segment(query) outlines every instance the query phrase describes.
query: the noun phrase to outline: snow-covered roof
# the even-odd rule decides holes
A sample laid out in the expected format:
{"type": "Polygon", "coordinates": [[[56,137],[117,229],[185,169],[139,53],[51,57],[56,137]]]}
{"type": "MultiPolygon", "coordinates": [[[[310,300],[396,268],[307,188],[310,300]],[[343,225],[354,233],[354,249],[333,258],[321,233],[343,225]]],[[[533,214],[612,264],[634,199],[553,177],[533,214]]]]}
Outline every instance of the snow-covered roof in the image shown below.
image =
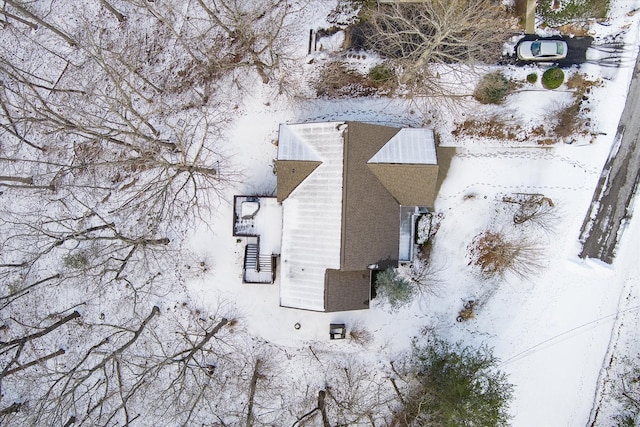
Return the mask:
{"type": "Polygon", "coordinates": [[[398,259],[399,229],[399,205],[432,207],[438,170],[433,131],[429,129],[405,129],[355,122],[281,124],[278,154],[278,199],[283,205],[283,236],[282,240],[280,301],[282,306],[321,311],[368,308],[369,283],[350,276],[349,293],[344,285],[344,277],[334,274],[335,284],[331,284],[326,272],[332,270],[344,272],[364,271],[369,264],[384,262],[392,264],[398,259]],[[331,290],[341,295],[329,298],[331,290]],[[354,296],[348,302],[343,300],[348,295],[354,296]]]}
{"type": "Polygon", "coordinates": [[[282,306],[319,311],[324,311],[325,273],[326,268],[340,269],[343,163],[343,127],[341,122],[282,125],[280,131],[284,138],[279,141],[278,159],[301,160],[296,155],[306,156],[308,160],[322,161],[320,165],[283,201],[283,227],[281,261],[280,302],[282,306]],[[317,158],[309,158],[313,153],[317,158]]]}
{"type": "MultiPolygon", "coordinates": [[[[311,129],[312,133],[316,131],[314,126],[308,127],[306,126],[282,124],[279,129],[278,152],[278,160],[285,160],[310,161],[321,161],[320,155],[313,149],[313,145],[308,143],[308,139],[305,134],[311,129]]],[[[329,125],[329,123],[325,123],[322,125],[329,125]]]]}
{"type": "Polygon", "coordinates": [[[369,161],[369,163],[417,164],[429,164],[433,165],[437,164],[434,134],[431,129],[421,128],[403,128],[383,146],[369,161]]]}

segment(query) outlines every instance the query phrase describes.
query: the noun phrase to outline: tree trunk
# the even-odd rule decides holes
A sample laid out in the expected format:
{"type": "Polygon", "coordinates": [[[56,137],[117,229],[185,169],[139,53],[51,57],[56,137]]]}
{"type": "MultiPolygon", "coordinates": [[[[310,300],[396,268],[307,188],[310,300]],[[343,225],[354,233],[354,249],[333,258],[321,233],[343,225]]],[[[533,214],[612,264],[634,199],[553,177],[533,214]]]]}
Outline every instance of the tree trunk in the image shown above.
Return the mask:
{"type": "Polygon", "coordinates": [[[1,176],[0,174],[0,181],[18,182],[29,185],[33,185],[33,177],[23,177],[5,176],[1,176]]]}
{"type": "Polygon", "coordinates": [[[324,390],[320,390],[318,394],[318,409],[320,410],[322,418],[323,423],[323,427],[331,427],[330,423],[329,423],[325,405],[325,397],[326,393],[324,390]]]}
{"type": "Polygon", "coordinates": [[[217,325],[213,327],[211,331],[207,332],[201,341],[193,346],[187,354],[187,355],[178,360],[183,362],[187,361],[192,358],[197,351],[202,349],[206,343],[218,333],[220,329],[228,323],[228,318],[222,318],[217,325]]]}
{"type": "Polygon", "coordinates": [[[6,11],[2,10],[0,12],[8,18],[11,18],[28,26],[34,30],[38,30],[38,25],[24,19],[18,16],[12,14],[6,11]]]}
{"type": "Polygon", "coordinates": [[[59,29],[43,20],[25,8],[14,0],[5,0],[5,3],[9,4],[13,7],[18,10],[23,14],[27,16],[35,21],[44,27],[50,30],[65,40],[69,45],[73,47],[77,46],[77,42],[72,38],[68,35],[59,29]]]}
{"type": "Polygon", "coordinates": [[[254,419],[253,408],[255,393],[260,369],[262,362],[260,359],[257,359],[255,363],[253,372],[250,384],[249,398],[248,403],[246,423],[245,426],[248,427],[252,427],[254,419]]]}

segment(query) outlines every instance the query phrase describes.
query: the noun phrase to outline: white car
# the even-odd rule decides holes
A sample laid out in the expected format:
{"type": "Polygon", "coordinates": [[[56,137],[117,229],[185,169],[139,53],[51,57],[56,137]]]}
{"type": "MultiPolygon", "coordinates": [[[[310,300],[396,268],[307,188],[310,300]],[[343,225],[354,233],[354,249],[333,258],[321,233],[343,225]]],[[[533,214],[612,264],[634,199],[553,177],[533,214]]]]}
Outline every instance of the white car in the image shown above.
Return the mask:
{"type": "Polygon", "coordinates": [[[535,61],[552,61],[564,59],[567,55],[568,46],[566,42],[561,40],[534,40],[532,41],[524,41],[519,44],[517,48],[517,55],[520,60],[535,61]]]}

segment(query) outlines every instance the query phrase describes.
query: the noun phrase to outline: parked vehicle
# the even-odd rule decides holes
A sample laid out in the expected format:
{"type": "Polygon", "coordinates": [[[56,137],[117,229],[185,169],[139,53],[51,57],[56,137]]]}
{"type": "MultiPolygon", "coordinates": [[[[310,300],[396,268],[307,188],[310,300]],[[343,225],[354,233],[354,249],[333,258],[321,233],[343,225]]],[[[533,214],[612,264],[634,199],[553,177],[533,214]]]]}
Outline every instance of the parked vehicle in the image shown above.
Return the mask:
{"type": "Polygon", "coordinates": [[[519,44],[517,48],[517,56],[519,60],[534,61],[554,61],[564,59],[567,55],[568,46],[566,42],[561,40],[534,40],[532,41],[524,41],[519,44]]]}

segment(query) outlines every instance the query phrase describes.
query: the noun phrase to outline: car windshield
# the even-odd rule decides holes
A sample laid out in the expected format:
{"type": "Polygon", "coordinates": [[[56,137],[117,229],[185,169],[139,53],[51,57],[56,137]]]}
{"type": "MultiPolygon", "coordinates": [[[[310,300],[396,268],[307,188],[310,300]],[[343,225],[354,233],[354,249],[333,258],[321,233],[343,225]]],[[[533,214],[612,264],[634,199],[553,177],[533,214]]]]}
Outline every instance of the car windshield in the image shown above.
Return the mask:
{"type": "Polygon", "coordinates": [[[557,45],[556,51],[558,55],[562,55],[564,52],[564,45],[561,43],[560,42],[556,43],[556,47],[557,45]]]}
{"type": "Polygon", "coordinates": [[[531,46],[531,51],[534,57],[535,56],[539,56],[541,53],[541,43],[539,42],[533,42],[531,46]]]}

